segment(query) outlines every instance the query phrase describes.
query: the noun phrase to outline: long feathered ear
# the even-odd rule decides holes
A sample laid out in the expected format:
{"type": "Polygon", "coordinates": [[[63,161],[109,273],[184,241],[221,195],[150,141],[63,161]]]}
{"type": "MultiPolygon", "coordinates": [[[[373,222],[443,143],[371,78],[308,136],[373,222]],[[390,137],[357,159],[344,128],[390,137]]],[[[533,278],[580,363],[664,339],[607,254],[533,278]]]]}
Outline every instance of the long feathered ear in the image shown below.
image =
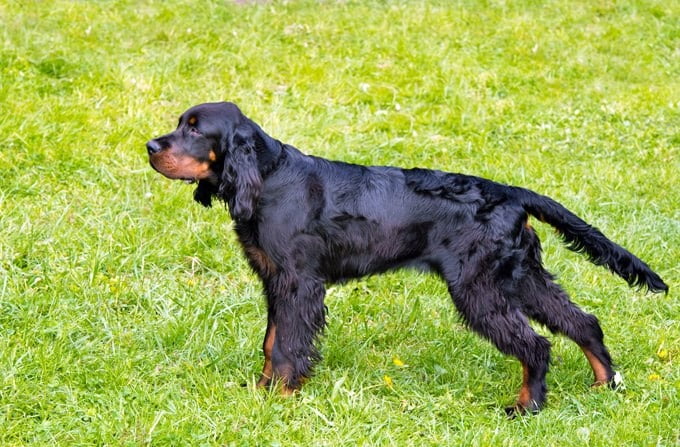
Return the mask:
{"type": "Polygon", "coordinates": [[[234,221],[246,221],[252,218],[262,189],[262,177],[258,167],[258,162],[256,150],[255,131],[249,124],[245,123],[238,126],[231,135],[227,135],[223,141],[225,158],[219,193],[220,197],[228,204],[230,215],[234,221]]]}

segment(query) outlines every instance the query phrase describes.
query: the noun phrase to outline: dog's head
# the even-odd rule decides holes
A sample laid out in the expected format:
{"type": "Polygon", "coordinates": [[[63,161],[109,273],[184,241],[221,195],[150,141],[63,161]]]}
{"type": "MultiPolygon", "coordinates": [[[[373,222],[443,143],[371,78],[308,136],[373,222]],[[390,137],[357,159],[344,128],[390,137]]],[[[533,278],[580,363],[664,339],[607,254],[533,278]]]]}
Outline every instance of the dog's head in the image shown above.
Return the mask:
{"type": "Polygon", "coordinates": [[[247,220],[252,218],[262,188],[262,176],[272,168],[278,159],[281,151],[281,144],[267,135],[232,103],[222,102],[202,104],[191,108],[180,117],[178,126],[175,131],[149,141],[146,146],[151,166],[166,177],[191,183],[199,182],[194,195],[195,200],[206,206],[210,206],[213,195],[228,203],[231,215],[236,220],[247,220]]]}

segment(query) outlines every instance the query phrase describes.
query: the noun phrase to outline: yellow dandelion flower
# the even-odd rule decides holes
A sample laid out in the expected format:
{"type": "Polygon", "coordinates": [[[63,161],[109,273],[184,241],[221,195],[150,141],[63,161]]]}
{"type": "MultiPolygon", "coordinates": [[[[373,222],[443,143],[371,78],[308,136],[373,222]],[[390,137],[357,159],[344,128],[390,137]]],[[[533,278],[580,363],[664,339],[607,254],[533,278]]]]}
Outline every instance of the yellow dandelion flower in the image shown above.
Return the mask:
{"type": "Polygon", "coordinates": [[[669,354],[668,350],[666,349],[660,349],[657,353],[658,358],[663,361],[668,360],[669,354]]]}

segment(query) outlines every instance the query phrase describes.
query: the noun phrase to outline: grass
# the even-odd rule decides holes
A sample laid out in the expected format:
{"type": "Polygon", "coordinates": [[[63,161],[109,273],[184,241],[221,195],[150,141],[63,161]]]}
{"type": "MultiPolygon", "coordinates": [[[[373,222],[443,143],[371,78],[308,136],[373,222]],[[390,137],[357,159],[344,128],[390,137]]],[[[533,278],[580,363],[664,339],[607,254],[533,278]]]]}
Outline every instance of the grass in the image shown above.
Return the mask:
{"type": "Polygon", "coordinates": [[[680,4],[664,1],[411,1],[139,2],[125,1],[75,2],[0,2],[0,389],[0,445],[678,445],[680,441],[680,306],[677,299],[680,248],[680,4]],[[540,227],[548,264],[578,303],[601,319],[610,349],[626,379],[624,391],[590,390],[591,372],[577,346],[554,336],[548,407],[539,416],[507,421],[500,408],[513,401],[520,379],[520,366],[462,327],[442,285],[429,275],[401,272],[330,288],[327,302],[331,314],[316,375],[297,397],[287,399],[252,388],[260,367],[265,311],[258,284],[240,254],[226,212],[193,204],[190,187],[163,179],[148,167],[143,142],[172,129],[180,112],[197,102],[233,100],[269,133],[310,153],[353,162],[427,167],[473,174],[524,186],[551,195],[651,264],[672,287],[669,296],[646,296],[564,248],[547,227],[540,227]]]}

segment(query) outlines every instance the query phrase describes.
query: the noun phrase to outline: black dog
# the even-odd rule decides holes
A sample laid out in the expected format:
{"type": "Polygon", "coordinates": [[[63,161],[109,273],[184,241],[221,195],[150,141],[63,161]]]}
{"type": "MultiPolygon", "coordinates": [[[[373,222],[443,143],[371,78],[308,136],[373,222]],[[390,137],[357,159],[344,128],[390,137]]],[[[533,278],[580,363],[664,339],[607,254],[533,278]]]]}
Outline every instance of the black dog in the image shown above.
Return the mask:
{"type": "Polygon", "coordinates": [[[612,384],[615,375],[597,318],[579,309],[542,266],[539,238],[528,223],[528,214],[555,227],[572,250],[586,254],[591,262],[605,266],[634,286],[644,286],[653,292],[668,291],[667,285],[646,264],[550,198],[522,188],[507,186],[477,177],[429,170],[360,166],[309,156],[268,136],[258,125],[243,115],[235,105],[227,102],[196,105],[181,116],[177,130],[146,143],[151,165],[165,177],[199,183],[193,198],[208,207],[215,196],[227,204],[248,262],[262,280],[268,304],[268,321],[263,347],[265,362],[258,386],[280,382],[286,394],[299,387],[320,357],[314,343],[325,326],[324,285],[404,267],[414,267],[437,273],[445,282],[458,310],[469,327],[496,345],[501,352],[517,357],[523,366],[523,382],[516,405],[508,409],[509,413],[539,410],[546,398],[546,376],[550,358],[550,341],[531,330],[529,317],[578,343],[591,365],[597,385],[612,384]]]}

